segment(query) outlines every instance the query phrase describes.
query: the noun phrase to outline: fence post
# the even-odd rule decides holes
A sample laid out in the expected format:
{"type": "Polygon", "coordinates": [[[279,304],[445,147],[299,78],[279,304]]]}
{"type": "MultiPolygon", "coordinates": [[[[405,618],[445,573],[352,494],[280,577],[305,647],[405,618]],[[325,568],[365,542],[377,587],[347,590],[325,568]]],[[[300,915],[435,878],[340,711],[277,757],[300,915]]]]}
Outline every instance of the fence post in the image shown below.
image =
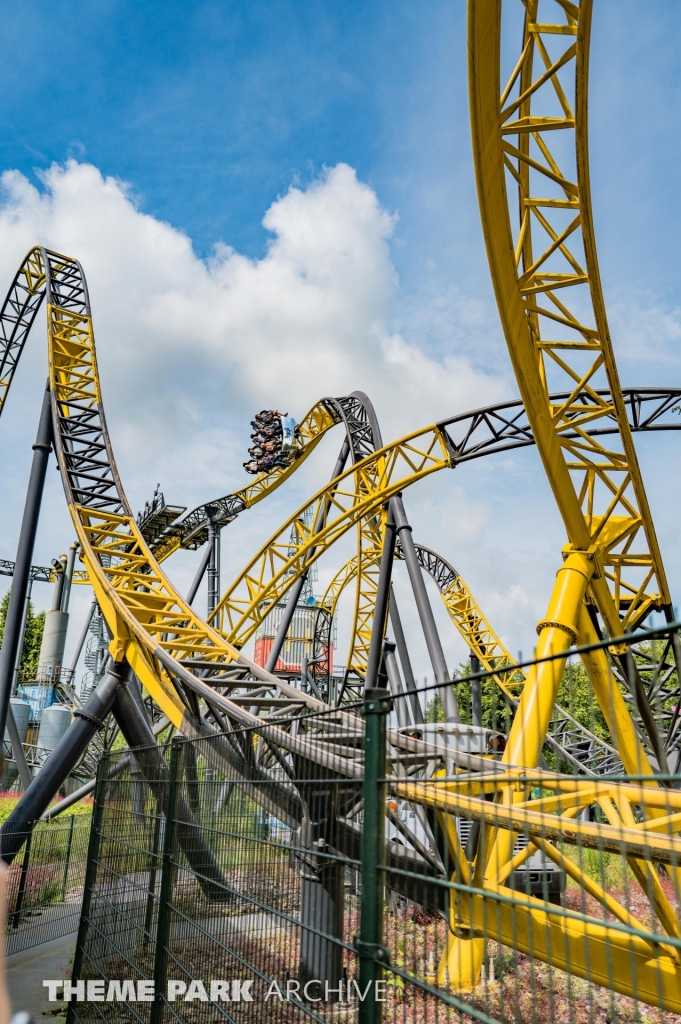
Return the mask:
{"type": "MultiPolygon", "coordinates": [[[[104,753],[98,765],[93,810],[87,857],[83,899],[71,980],[73,984],[78,980],[82,969],[84,946],[88,930],[92,893],[97,877],[102,829],[101,829],[107,783],[108,768],[110,760],[109,754],[104,753]]],[[[75,1003],[69,1002],[66,1024],[73,1024],[75,1017],[75,1003]]]]}
{"type": "Polygon", "coordinates": [[[172,886],[173,866],[172,862],[178,775],[181,770],[180,760],[182,747],[180,739],[176,737],[172,740],[170,759],[161,873],[161,880],[154,966],[154,982],[155,998],[150,1017],[150,1024],[162,1024],[164,1013],[165,1000],[163,985],[167,961],[168,917],[168,904],[172,894],[172,886]]]}
{"type": "Polygon", "coordinates": [[[386,719],[389,708],[389,690],[381,688],[367,688],[364,693],[363,713],[365,720],[363,802],[363,821],[361,847],[362,886],[359,937],[355,936],[354,944],[360,960],[359,977],[360,998],[359,1013],[359,1024],[381,1024],[383,1003],[378,1000],[377,982],[381,979],[382,965],[389,962],[388,952],[383,945],[384,887],[383,873],[378,867],[384,862],[385,836],[385,821],[386,719]]]}
{"type": "Polygon", "coordinates": [[[70,822],[65,861],[65,865],[63,877],[62,892],[62,902],[65,901],[68,875],[72,845],[75,816],[73,813],[70,817],[70,822]]]}
{"type": "Polygon", "coordinates": [[[27,878],[30,862],[33,834],[32,830],[28,835],[26,842],[25,847],[21,870],[19,886],[15,909],[12,919],[12,925],[13,929],[17,929],[20,922],[23,905],[27,884],[27,878]]]}
{"type": "Polygon", "coordinates": [[[158,865],[158,857],[160,836],[161,816],[161,809],[157,802],[152,841],[152,849],[150,859],[149,889],[145,914],[143,946],[148,947],[153,919],[154,904],[156,892],[156,881],[158,865]]]}

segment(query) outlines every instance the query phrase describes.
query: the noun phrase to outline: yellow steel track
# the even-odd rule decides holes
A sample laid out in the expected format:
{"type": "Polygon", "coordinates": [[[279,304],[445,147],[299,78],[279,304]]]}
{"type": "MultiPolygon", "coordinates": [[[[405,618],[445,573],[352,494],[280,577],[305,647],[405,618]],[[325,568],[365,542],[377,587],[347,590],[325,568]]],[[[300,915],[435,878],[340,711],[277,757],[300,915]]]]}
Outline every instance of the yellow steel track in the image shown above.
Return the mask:
{"type": "MultiPolygon", "coordinates": [[[[259,732],[288,750],[298,752],[347,777],[361,777],[361,767],[353,761],[289,733],[281,723],[269,723],[219,691],[238,689],[244,676],[266,684],[264,689],[291,700],[291,708],[306,706],[313,712],[328,707],[247,660],[225,637],[193,612],[165,575],[141,533],[129,507],[117,471],[104,416],[87,287],[81,267],[74,259],[41,249],[31,250],[15,278],[22,281],[25,308],[31,313],[28,329],[45,291],[47,295],[49,377],[56,451],[67,501],[93,588],[113,637],[109,648],[114,661],[126,660],[167,718],[188,736],[202,735],[203,724],[187,697],[193,694],[233,724],[257,725],[259,732]],[[200,676],[208,665],[214,673],[241,667],[243,671],[233,679],[207,685],[200,676]]],[[[395,488],[450,463],[440,430],[435,426],[379,451],[371,466],[357,474],[363,488],[367,480],[395,488]]],[[[337,531],[353,505],[354,489],[352,483],[347,492],[333,493],[332,500],[341,513],[327,523],[325,538],[337,531]]],[[[374,494],[354,502],[354,522],[369,508],[380,507],[380,498],[374,494]]],[[[395,735],[391,741],[408,750],[427,750],[427,744],[395,735]]],[[[347,729],[356,729],[355,719],[348,719],[347,729]]],[[[20,350],[13,355],[15,367],[20,350]]],[[[345,477],[354,477],[354,468],[345,477]]]]}
{"type": "Polygon", "coordinates": [[[390,497],[411,484],[451,464],[451,457],[442,429],[437,425],[432,425],[381,448],[346,471],[319,491],[289,518],[252,559],[227,590],[213,613],[212,620],[231,644],[242,647],[268,612],[292,585],[297,575],[323,554],[330,546],[353,526],[365,523],[369,518],[376,517],[390,497]],[[316,533],[304,525],[303,512],[311,506],[313,510],[312,523],[317,522],[321,510],[326,509],[324,527],[316,533]]]}
{"type": "Polygon", "coordinates": [[[653,608],[671,603],[655,532],[625,411],[606,314],[596,253],[590,192],[587,125],[589,47],[592,0],[577,5],[563,0],[542,0],[540,17],[538,0],[510,0],[522,24],[522,43],[508,71],[501,72],[502,0],[469,0],[470,103],[474,158],[483,230],[498,307],[516,377],[548,479],[565,525],[571,550],[586,552],[595,563],[588,590],[612,636],[634,627],[653,608]],[[605,445],[586,432],[598,419],[615,415],[619,430],[605,445]],[[605,379],[610,390],[610,399],[598,398],[593,408],[580,405],[579,395],[585,388],[593,398],[605,379]],[[549,390],[567,390],[569,397],[556,406],[549,401],[549,390]],[[576,439],[563,436],[576,425],[581,428],[576,439]]]}
{"type": "MultiPolygon", "coordinates": [[[[452,569],[443,585],[436,579],[440,596],[450,619],[467,647],[476,657],[511,704],[516,706],[526,680],[526,674],[511,655],[482,611],[469,586],[460,574],[452,569]]],[[[615,750],[588,730],[556,703],[546,743],[561,761],[580,773],[599,775],[621,771],[622,767],[615,750]],[[575,759],[568,749],[572,743],[588,744],[588,758],[575,759]]],[[[334,575],[319,603],[331,618],[336,614],[338,602],[344,590],[357,576],[358,556],[354,555],[334,575]]],[[[351,660],[355,648],[353,635],[346,667],[361,676],[365,667],[351,660]]],[[[380,557],[380,551],[374,559],[373,570],[369,578],[374,580],[380,557]]],[[[367,611],[367,619],[373,618],[374,604],[367,611]]],[[[433,552],[427,551],[440,561],[444,561],[433,552]]],[[[426,550],[417,545],[417,554],[426,550]]]]}
{"type": "MultiPolygon", "coordinates": [[[[118,476],[105,423],[87,290],[79,265],[66,257],[36,249],[28,256],[31,266],[41,260],[50,265],[46,273],[50,385],[57,455],[66,497],[95,592],[113,636],[110,648],[114,660],[127,660],[159,707],[187,735],[200,735],[200,724],[186,697],[189,691],[226,715],[231,722],[257,726],[259,734],[346,777],[361,779],[362,765],[323,746],[286,733],[282,723],[269,723],[204,683],[191,669],[209,664],[217,672],[238,665],[269,688],[317,711],[323,706],[251,663],[216,629],[202,621],[173,588],[142,536],[130,510],[118,476]]],[[[241,637],[251,629],[253,600],[273,602],[284,590],[286,570],[306,564],[354,524],[379,516],[388,498],[411,483],[450,464],[451,449],[437,424],[382,448],[357,464],[314,497],[315,513],[328,506],[324,527],[314,535],[305,529],[299,510],[250,564],[243,578],[247,589],[253,583],[250,601],[223,603],[223,614],[233,614],[241,637]],[[290,549],[290,524],[297,523],[299,542],[290,549]]],[[[537,844],[543,842],[536,830],[557,828],[563,836],[582,836],[586,845],[599,842],[588,824],[572,822],[574,813],[593,801],[592,780],[575,781],[576,795],[565,811],[565,797],[555,806],[524,808],[530,776],[505,773],[498,782],[501,803],[491,806],[452,788],[446,795],[427,786],[395,791],[441,812],[458,872],[467,870],[449,826],[450,814],[465,812],[484,821],[490,841],[499,829],[510,836],[525,823],[537,844]],[[544,810],[559,811],[547,823],[544,810]]],[[[649,850],[658,861],[674,863],[679,845],[672,835],[681,825],[663,820],[668,797],[652,785],[626,800],[601,798],[616,842],[625,842],[628,860],[668,935],[679,936],[679,924],[644,854],[649,850]],[[648,817],[645,829],[637,832],[631,805],[642,808],[648,817]],[[655,828],[663,825],[672,836],[656,835],[655,828]]],[[[493,937],[521,948],[534,927],[546,930],[544,905],[538,900],[514,909],[513,935],[503,913],[494,922],[476,897],[461,903],[453,928],[470,927],[482,937],[493,937]]],[[[652,950],[636,942],[639,994],[668,1008],[679,1008],[678,955],[662,941],[652,950]],[[664,991],[655,996],[647,979],[662,973],[664,991]]],[[[606,927],[595,933],[588,928],[575,937],[563,921],[550,921],[553,944],[565,949],[576,974],[585,958],[594,957],[593,977],[605,976],[600,959],[603,945],[614,962],[633,946],[606,927]]],[[[508,862],[501,851],[477,867],[473,880],[497,892],[502,890],[508,862]]],[[[389,742],[426,760],[438,754],[427,743],[389,731],[389,742]]],[[[483,758],[466,755],[465,762],[471,771],[490,770],[483,758]]],[[[457,980],[455,951],[449,949],[445,964],[453,981],[457,980]]],[[[610,912],[626,914],[609,896],[601,894],[610,912]]],[[[548,790],[559,783],[542,773],[540,786],[548,790]]],[[[629,992],[626,978],[617,977],[614,988],[629,992]]],[[[539,941],[532,950],[541,959],[543,948],[539,941]]],[[[601,827],[606,848],[611,833],[601,827]]],[[[583,886],[592,893],[595,886],[582,878],[583,886]]],[[[485,848],[498,851],[499,839],[485,848]]]]}
{"type": "MultiPolygon", "coordinates": [[[[294,445],[294,460],[288,467],[276,467],[269,473],[263,473],[256,477],[253,482],[229,496],[235,506],[245,510],[252,507],[273,492],[293,474],[314,450],[327,431],[339,422],[339,418],[330,404],[322,400],[313,406],[298,425],[299,432],[294,445]]],[[[170,532],[151,545],[156,561],[162,562],[183,546],[183,536],[177,533],[170,532]]]]}
{"type": "MultiPolygon", "coordinates": [[[[609,636],[618,636],[642,622],[652,608],[670,608],[668,586],[627,418],[606,316],[596,253],[590,195],[587,120],[591,0],[510,0],[502,12],[502,0],[468,0],[469,83],[473,152],[484,238],[502,325],[525,410],[568,537],[545,618],[538,625],[537,658],[555,657],[532,668],[525,684],[503,759],[509,763],[536,766],[545,738],[568,650],[575,641],[590,643],[597,638],[588,605],[596,606],[609,636]],[[605,444],[588,432],[604,417],[616,420],[617,430],[605,444]],[[514,24],[521,47],[514,52],[501,31],[512,33],[514,24]],[[550,401],[551,390],[568,392],[558,404],[550,401]],[[502,73],[502,56],[511,48],[512,57],[502,73]],[[596,393],[607,382],[609,399],[596,393]]],[[[568,920],[551,921],[532,903],[514,915],[514,936],[503,908],[487,915],[493,926],[484,930],[474,901],[462,901],[460,913],[471,922],[476,939],[451,936],[439,969],[465,986],[477,983],[487,937],[523,949],[534,932],[534,956],[555,963],[555,950],[563,943],[566,968],[629,994],[639,994],[650,950],[641,951],[639,993],[634,992],[628,975],[613,977],[613,963],[624,967],[630,939],[585,928],[577,942],[568,920]]],[[[653,772],[603,651],[583,655],[595,691],[627,771],[644,774],[653,772]]],[[[485,830],[487,841],[473,868],[474,884],[493,890],[511,870],[516,823],[511,820],[522,795],[502,783],[496,798],[510,817],[485,830]]],[[[678,952],[656,957],[644,998],[667,1009],[681,1006],[678,952]]],[[[681,935],[678,916],[641,860],[633,857],[628,861],[669,936],[681,935]]],[[[636,822],[631,806],[620,800],[610,824],[628,827],[636,822]]],[[[653,725],[649,738],[663,770],[666,762],[653,725]]],[[[642,801],[643,818],[660,818],[660,811],[642,801]]],[[[675,861],[669,870],[679,890],[679,873],[675,861]]]]}

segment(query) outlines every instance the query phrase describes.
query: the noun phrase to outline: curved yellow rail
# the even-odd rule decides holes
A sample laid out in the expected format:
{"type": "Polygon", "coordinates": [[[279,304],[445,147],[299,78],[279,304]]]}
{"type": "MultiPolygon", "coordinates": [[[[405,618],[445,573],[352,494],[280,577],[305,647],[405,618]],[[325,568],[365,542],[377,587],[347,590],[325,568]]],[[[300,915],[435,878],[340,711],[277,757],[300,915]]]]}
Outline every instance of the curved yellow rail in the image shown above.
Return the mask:
{"type": "MultiPolygon", "coordinates": [[[[511,699],[517,699],[525,681],[525,675],[500,640],[484,615],[463,578],[458,573],[445,589],[438,588],[449,617],[467,646],[474,652],[486,670],[493,672],[495,680],[504,693],[511,699]]],[[[345,588],[357,578],[360,557],[354,554],[337,572],[329,584],[319,604],[331,615],[335,613],[338,601],[345,588]]],[[[368,553],[363,561],[363,570],[373,581],[380,561],[380,549],[374,552],[371,561],[368,553]]],[[[346,669],[354,671],[359,675],[363,675],[367,663],[358,659],[347,662],[346,669]]],[[[366,617],[370,622],[373,618],[375,600],[366,610],[366,617]]]]}
{"type": "Polygon", "coordinates": [[[322,598],[320,604],[331,616],[335,615],[338,600],[346,587],[354,581],[356,585],[352,630],[348,652],[345,664],[346,672],[354,674],[361,679],[365,677],[376,599],[381,549],[375,538],[375,531],[371,529],[365,521],[358,528],[358,553],[352,556],[334,576],[322,598]]]}
{"type": "MultiPolygon", "coordinates": [[[[301,692],[244,657],[234,645],[196,615],[166,577],[149,548],[131,512],[118,475],[104,417],[96,359],[93,327],[86,284],[80,265],[73,259],[37,248],[28,255],[26,263],[45,267],[43,286],[47,295],[49,374],[56,451],[65,494],[95,593],[112,634],[109,651],[116,662],[126,659],[158,706],[185,735],[197,737],[211,728],[201,718],[197,698],[232,723],[256,727],[261,735],[349,778],[361,778],[361,765],[323,746],[287,732],[285,722],[255,715],[219,690],[239,688],[244,676],[263,681],[267,690],[290,701],[291,709],[305,704],[312,711],[325,711],[328,705],[301,692]],[[203,681],[202,673],[211,670],[211,685],[203,681]],[[236,677],[223,674],[241,668],[236,677]]],[[[413,459],[416,473],[426,474],[437,459],[406,441],[397,452],[381,453],[383,474],[413,459]]],[[[422,749],[426,758],[428,744],[395,734],[390,741],[409,750],[422,749]]],[[[435,451],[439,434],[436,428],[427,444],[435,451]]],[[[347,729],[355,728],[354,719],[347,716],[347,729]]],[[[258,704],[257,694],[247,698],[258,704]]],[[[362,515],[366,500],[357,511],[362,515]]]]}
{"type": "MultiPolygon", "coordinates": [[[[589,48],[593,0],[510,0],[502,12],[502,0],[469,0],[468,40],[470,105],[473,153],[484,238],[502,325],[525,410],[569,539],[545,617],[538,625],[537,659],[555,656],[532,667],[524,686],[503,759],[532,769],[540,756],[570,645],[578,640],[587,645],[598,638],[588,606],[597,608],[608,634],[615,637],[639,625],[653,608],[670,609],[670,594],[627,418],[606,316],[596,252],[590,194],[587,123],[589,48]],[[618,425],[606,444],[589,432],[607,417],[618,425]],[[502,76],[502,52],[514,55],[502,76]],[[550,400],[552,390],[567,393],[558,403],[550,400]],[[607,383],[609,396],[598,393],[607,383]]],[[[603,651],[582,655],[595,692],[627,772],[651,774],[653,770],[603,651]]],[[[438,971],[475,985],[484,954],[484,941],[451,937],[438,971]]],[[[510,831],[496,834],[486,859],[475,864],[475,879],[494,888],[511,861],[515,836],[510,831]]],[[[662,771],[667,770],[664,747],[643,694],[638,704],[648,739],[662,771]]],[[[658,914],[669,934],[680,935],[678,916],[661,898],[658,914]]],[[[645,891],[656,881],[644,871],[636,875],[645,891]]],[[[614,939],[608,956],[625,948],[626,942],[614,939]]],[[[506,805],[518,799],[509,788],[500,797],[506,805]]],[[[593,959],[598,970],[603,966],[603,951],[593,959]]],[[[678,888],[681,876],[671,869],[678,888]]]]}
{"type": "Polygon", "coordinates": [[[587,129],[589,43],[592,0],[577,4],[556,0],[541,5],[541,23],[537,23],[538,0],[511,0],[522,23],[522,42],[510,76],[501,78],[501,0],[471,0],[469,7],[470,104],[474,158],[483,230],[499,311],[518,385],[547,476],[564,522],[572,550],[588,553],[595,566],[588,588],[612,636],[634,628],[652,608],[670,604],[669,591],[625,409],[605,309],[596,254],[590,192],[587,129]],[[582,428],[613,414],[620,430],[605,445],[582,428]],[[569,392],[562,404],[551,404],[548,390],[569,392]],[[584,389],[595,402],[588,408],[579,401],[584,389]],[[595,393],[606,382],[611,394],[607,399],[595,393]],[[563,436],[576,426],[580,427],[576,439],[563,436]]]}
{"type": "MultiPolygon", "coordinates": [[[[340,422],[340,418],[330,405],[323,400],[313,406],[298,425],[299,432],[294,445],[295,460],[288,466],[275,468],[269,473],[263,473],[256,477],[250,484],[228,496],[229,501],[240,511],[250,508],[265,498],[290,478],[314,450],[329,429],[340,422]]],[[[151,545],[154,555],[158,562],[162,562],[183,546],[183,536],[172,531],[151,545]]]]}
{"type": "Polygon", "coordinates": [[[376,516],[390,497],[411,484],[437,471],[452,466],[444,431],[437,425],[432,425],[385,446],[353,466],[320,490],[288,519],[250,561],[224,594],[211,619],[232,645],[242,647],[268,612],[292,586],[297,574],[306,568],[354,525],[359,525],[376,516]],[[303,511],[313,508],[312,523],[317,522],[321,511],[326,509],[324,527],[317,534],[304,524],[303,511]]]}
{"type": "Polygon", "coordinates": [[[95,352],[93,328],[84,276],[76,260],[35,248],[24,261],[38,287],[47,287],[49,375],[55,432],[55,447],[68,504],[93,587],[113,637],[109,649],[116,662],[126,658],[156,703],[176,726],[189,735],[196,735],[197,721],[187,707],[187,697],[180,692],[183,685],[220,707],[236,721],[254,723],[258,719],[205,684],[188,670],[193,662],[210,663],[217,669],[237,663],[254,676],[316,708],[325,706],[302,695],[251,662],[195,614],[164,575],[139,531],[120,483],[105,424],[95,352]],[[35,272],[35,266],[47,269],[42,279],[35,272]]]}
{"type": "MultiPolygon", "coordinates": [[[[299,693],[243,657],[236,646],[194,614],[162,572],[134,520],[119,479],[104,419],[89,302],[81,269],[74,259],[36,249],[29,259],[44,262],[47,296],[49,372],[56,450],[66,497],[96,594],[113,636],[110,648],[114,660],[127,660],[161,709],[187,735],[197,735],[200,723],[190,708],[186,688],[239,723],[257,725],[258,732],[349,778],[361,779],[363,766],[320,744],[313,746],[300,737],[284,734],[282,726],[254,716],[202,681],[195,673],[208,665],[214,671],[238,664],[256,678],[317,710],[325,706],[299,693]]],[[[387,499],[405,486],[450,464],[449,447],[440,427],[433,426],[383,448],[356,465],[316,496],[317,511],[330,506],[323,529],[316,536],[305,530],[297,512],[292,521],[298,523],[299,541],[289,553],[289,522],[256,561],[260,575],[256,581],[258,599],[274,597],[288,566],[295,568],[370,514],[378,517],[387,499]]],[[[418,753],[426,760],[434,752],[426,743],[391,732],[390,743],[418,753]]],[[[467,757],[466,767],[474,770],[489,766],[483,758],[467,757]]],[[[485,817],[490,811],[486,805],[465,808],[472,816],[485,817]]],[[[635,856],[642,844],[634,831],[630,846],[635,856]]],[[[651,899],[657,912],[662,905],[658,892],[651,899]]],[[[672,910],[667,916],[671,927],[677,924],[672,910]]],[[[410,798],[428,801],[430,792],[410,798]]],[[[499,941],[513,941],[500,929],[499,941]]],[[[526,926],[532,911],[518,919],[526,926]]],[[[668,849],[660,847],[659,859],[664,859],[668,849]]],[[[506,826],[517,827],[506,813],[506,826]]],[[[444,812],[450,813],[450,802],[445,801],[444,812]]],[[[528,779],[522,775],[521,791],[528,779]]],[[[645,881],[656,882],[653,873],[645,881]]],[[[500,804],[499,818],[506,812],[500,804]]]]}

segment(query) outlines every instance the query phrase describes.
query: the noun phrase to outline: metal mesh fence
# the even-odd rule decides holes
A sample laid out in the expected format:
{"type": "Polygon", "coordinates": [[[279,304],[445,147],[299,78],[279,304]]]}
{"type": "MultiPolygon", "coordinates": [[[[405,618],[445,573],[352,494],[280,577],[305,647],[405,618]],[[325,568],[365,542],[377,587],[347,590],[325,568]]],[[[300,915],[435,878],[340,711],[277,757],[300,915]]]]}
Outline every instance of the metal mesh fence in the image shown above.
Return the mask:
{"type": "MultiPolygon", "coordinates": [[[[644,771],[595,776],[587,764],[567,772],[554,747],[546,746],[537,769],[517,765],[504,752],[508,730],[446,719],[446,699],[438,711],[432,686],[415,695],[427,721],[400,724],[399,704],[384,690],[367,690],[362,705],[285,718],[194,740],[177,739],[164,747],[106,756],[100,768],[69,1014],[69,1022],[138,1021],[149,1024],[357,1018],[361,1023],[455,1021],[613,1024],[617,1022],[681,1021],[681,871],[681,776],[644,771]]],[[[465,692],[476,680],[461,679],[458,718],[466,717],[465,692]]],[[[489,673],[480,673],[484,714],[494,714],[484,702],[489,673]]]]}
{"type": "Polygon", "coordinates": [[[8,912],[6,942],[6,951],[9,955],[76,931],[79,925],[90,831],[89,815],[65,815],[56,820],[39,824],[28,836],[21,855],[9,868],[8,887],[8,912]]]}
{"type": "MultiPolygon", "coordinates": [[[[251,730],[235,730],[221,736],[195,741],[177,741],[157,752],[140,752],[145,765],[145,780],[127,766],[117,772],[113,763],[126,755],[112,755],[103,766],[96,801],[90,868],[74,977],[105,982],[100,990],[108,995],[110,983],[123,979],[133,983],[120,993],[135,996],[121,1001],[71,1003],[72,1020],[207,1021],[249,1019],[256,1004],[271,1018],[288,1018],[315,1016],[316,1000],[337,1002],[358,970],[352,941],[359,923],[359,825],[353,819],[362,800],[362,779],[345,779],[302,758],[272,753],[268,772],[263,766],[263,738],[251,730]],[[146,1002],[138,998],[138,982],[155,982],[162,1002],[146,1002]]],[[[329,713],[328,726],[339,716],[329,713]]]]}

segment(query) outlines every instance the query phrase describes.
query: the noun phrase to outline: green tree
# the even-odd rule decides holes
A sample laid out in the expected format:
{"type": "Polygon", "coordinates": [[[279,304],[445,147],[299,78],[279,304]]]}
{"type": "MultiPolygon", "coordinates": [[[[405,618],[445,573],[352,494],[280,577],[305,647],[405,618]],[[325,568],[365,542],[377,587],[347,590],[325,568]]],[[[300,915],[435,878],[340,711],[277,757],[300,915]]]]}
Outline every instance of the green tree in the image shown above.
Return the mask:
{"type": "MultiPolygon", "coordinates": [[[[45,611],[35,612],[34,605],[30,601],[29,605],[24,642],[20,664],[20,678],[25,679],[34,678],[38,667],[39,656],[45,621],[45,611]]],[[[0,647],[2,643],[9,601],[9,591],[7,591],[0,602],[0,647]]]]}
{"type": "Polygon", "coordinates": [[[431,723],[440,722],[445,720],[444,710],[439,693],[435,691],[434,696],[427,702],[425,714],[425,723],[431,723]]]}
{"type": "MultiPolygon", "coordinates": [[[[482,724],[487,728],[507,733],[510,726],[510,712],[501,690],[493,678],[481,679],[482,724]]],[[[461,679],[453,681],[457,695],[461,721],[466,724],[472,724],[472,705],[470,684],[467,679],[470,672],[470,664],[464,663],[459,666],[461,679]]],[[[427,703],[425,715],[426,722],[436,722],[445,720],[444,710],[439,693],[435,691],[434,695],[427,703]]]]}
{"type": "Polygon", "coordinates": [[[584,666],[580,663],[566,665],[556,702],[573,716],[577,721],[603,740],[612,743],[612,739],[600,706],[593,692],[584,666]]]}

